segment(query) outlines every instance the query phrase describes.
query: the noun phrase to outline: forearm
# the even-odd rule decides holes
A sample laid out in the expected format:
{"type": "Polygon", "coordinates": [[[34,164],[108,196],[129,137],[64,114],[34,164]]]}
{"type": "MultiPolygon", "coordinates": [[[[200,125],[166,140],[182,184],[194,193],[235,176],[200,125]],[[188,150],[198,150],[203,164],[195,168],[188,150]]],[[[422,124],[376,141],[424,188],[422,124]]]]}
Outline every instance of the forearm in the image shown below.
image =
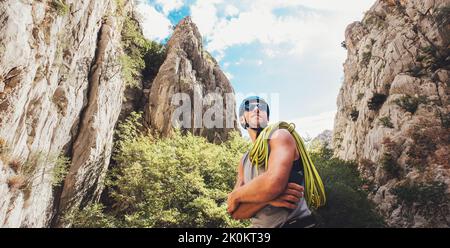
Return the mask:
{"type": "Polygon", "coordinates": [[[265,207],[269,203],[241,203],[238,207],[231,215],[233,218],[234,219],[239,220],[244,219],[248,219],[252,217],[260,210],[265,207]]]}
{"type": "Polygon", "coordinates": [[[273,178],[266,174],[262,174],[243,186],[239,187],[232,192],[232,197],[240,203],[266,203],[276,198],[280,194],[282,193],[285,187],[282,182],[273,178]]]}

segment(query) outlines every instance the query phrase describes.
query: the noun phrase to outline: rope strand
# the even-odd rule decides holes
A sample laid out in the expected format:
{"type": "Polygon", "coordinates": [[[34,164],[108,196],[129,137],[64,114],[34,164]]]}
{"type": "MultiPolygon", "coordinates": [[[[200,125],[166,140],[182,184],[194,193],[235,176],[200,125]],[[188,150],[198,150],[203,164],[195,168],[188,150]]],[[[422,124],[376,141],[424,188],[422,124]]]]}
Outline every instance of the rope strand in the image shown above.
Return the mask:
{"type": "Polygon", "coordinates": [[[262,131],[256,140],[249,154],[252,165],[256,167],[256,172],[262,165],[267,171],[269,154],[268,147],[268,141],[273,132],[279,129],[287,129],[295,139],[297,148],[300,154],[302,161],[304,171],[305,183],[305,196],[308,206],[313,208],[317,208],[324,205],[326,201],[324,186],[319,174],[316,169],[305,147],[305,145],[302,139],[295,130],[295,125],[292,123],[290,124],[286,122],[278,122],[267,127],[262,131]]]}

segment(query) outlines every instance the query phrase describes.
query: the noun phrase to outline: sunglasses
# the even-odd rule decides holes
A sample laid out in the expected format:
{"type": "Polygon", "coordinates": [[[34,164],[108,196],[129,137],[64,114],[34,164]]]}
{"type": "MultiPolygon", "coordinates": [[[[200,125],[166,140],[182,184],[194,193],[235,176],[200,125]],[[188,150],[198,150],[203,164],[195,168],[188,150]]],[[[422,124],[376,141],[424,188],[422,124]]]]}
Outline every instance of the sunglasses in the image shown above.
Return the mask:
{"type": "Polygon", "coordinates": [[[267,104],[263,103],[249,103],[245,105],[245,111],[249,111],[249,112],[253,111],[257,106],[260,111],[264,111],[267,112],[268,106],[267,104]]]}

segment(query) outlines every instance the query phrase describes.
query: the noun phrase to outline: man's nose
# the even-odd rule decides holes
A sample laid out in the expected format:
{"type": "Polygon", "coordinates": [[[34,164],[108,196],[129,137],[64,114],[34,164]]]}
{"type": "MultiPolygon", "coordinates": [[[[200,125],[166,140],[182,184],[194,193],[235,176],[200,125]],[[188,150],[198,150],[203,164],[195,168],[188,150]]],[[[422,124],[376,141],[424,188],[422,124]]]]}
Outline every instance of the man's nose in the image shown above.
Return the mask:
{"type": "Polygon", "coordinates": [[[253,108],[253,112],[259,113],[260,111],[259,105],[256,105],[254,109],[253,108]]]}

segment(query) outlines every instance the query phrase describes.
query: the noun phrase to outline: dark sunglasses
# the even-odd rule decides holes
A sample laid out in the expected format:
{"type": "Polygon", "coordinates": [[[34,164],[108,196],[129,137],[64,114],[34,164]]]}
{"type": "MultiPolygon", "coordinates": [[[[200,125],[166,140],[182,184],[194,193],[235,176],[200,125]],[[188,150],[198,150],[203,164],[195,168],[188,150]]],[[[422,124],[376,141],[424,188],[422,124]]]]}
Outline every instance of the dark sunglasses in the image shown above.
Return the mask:
{"type": "Polygon", "coordinates": [[[260,111],[264,111],[267,112],[268,107],[267,104],[263,103],[249,103],[245,105],[245,111],[249,111],[249,112],[253,111],[257,106],[260,111]]]}

